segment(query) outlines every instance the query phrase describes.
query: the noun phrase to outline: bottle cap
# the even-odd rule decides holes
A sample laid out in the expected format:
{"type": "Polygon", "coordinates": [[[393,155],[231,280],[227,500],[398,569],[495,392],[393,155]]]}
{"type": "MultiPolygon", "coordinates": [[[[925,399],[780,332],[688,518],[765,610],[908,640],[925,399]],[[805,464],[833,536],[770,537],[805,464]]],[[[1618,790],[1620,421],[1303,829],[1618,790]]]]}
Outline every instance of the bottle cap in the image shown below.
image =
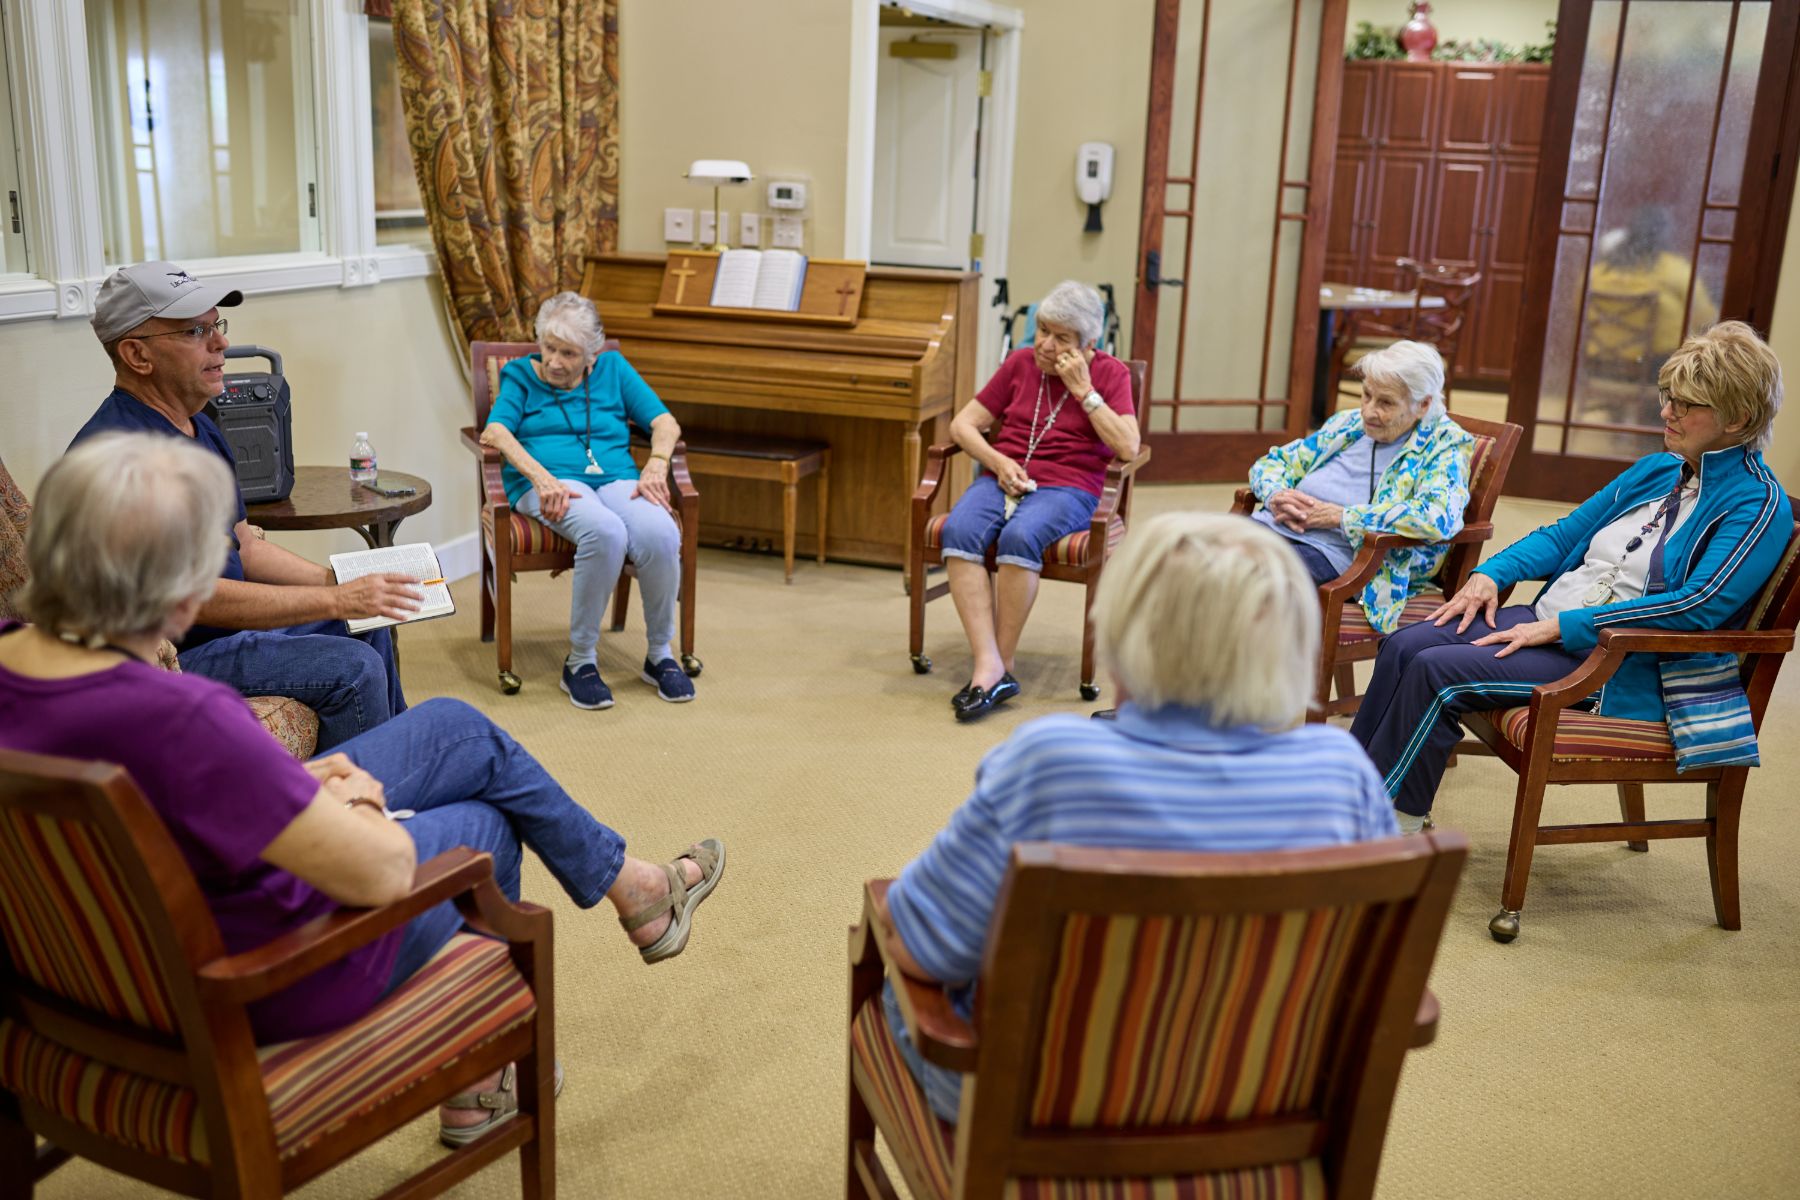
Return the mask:
{"type": "Polygon", "coordinates": [[[367,432],[356,432],[354,436],[356,440],[366,440],[368,436],[367,432]]]}

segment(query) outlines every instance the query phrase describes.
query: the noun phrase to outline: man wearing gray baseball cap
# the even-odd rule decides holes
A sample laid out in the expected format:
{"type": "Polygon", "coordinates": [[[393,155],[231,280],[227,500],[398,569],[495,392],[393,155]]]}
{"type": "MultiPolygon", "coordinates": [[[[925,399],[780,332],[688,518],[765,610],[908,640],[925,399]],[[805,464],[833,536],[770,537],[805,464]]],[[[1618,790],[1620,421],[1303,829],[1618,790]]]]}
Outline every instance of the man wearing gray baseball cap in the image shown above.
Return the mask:
{"type": "MultiPolygon", "coordinates": [[[[374,575],[339,585],[329,570],[267,541],[248,523],[241,495],[230,534],[234,544],[218,587],[178,649],[183,670],[217,680],[246,694],[292,697],[318,711],[320,753],[406,709],[387,628],[350,636],[345,620],[378,616],[402,618],[418,607],[417,581],[403,575],[374,575]]],[[[227,324],[218,309],[242,304],[240,291],[200,280],[169,262],[149,262],[119,269],[102,282],[91,323],[115,370],[115,388],[70,443],[115,429],[190,438],[235,467],[234,453],[218,426],[201,410],[222,391],[227,324]]]]}

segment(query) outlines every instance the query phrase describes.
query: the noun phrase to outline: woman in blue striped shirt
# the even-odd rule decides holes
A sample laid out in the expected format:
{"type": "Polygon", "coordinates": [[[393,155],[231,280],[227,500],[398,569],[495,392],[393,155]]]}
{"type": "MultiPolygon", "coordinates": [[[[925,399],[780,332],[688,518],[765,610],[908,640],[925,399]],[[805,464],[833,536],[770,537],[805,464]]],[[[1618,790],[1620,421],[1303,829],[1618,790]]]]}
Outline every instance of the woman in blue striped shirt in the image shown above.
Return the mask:
{"type": "MultiPolygon", "coordinates": [[[[1136,524],[1103,575],[1093,613],[1097,655],[1126,700],[1113,723],[1060,714],[1029,722],[987,755],[977,772],[974,791],[920,857],[909,864],[887,894],[888,913],[904,947],[903,971],[948,986],[959,1012],[972,1016],[972,989],[1012,845],[1021,841],[1049,841],[1096,847],[1243,852],[1342,844],[1397,834],[1392,804],[1367,756],[1342,728],[1303,723],[1312,692],[1320,629],[1315,588],[1283,538],[1258,524],[1223,515],[1178,512],[1136,524]]],[[[903,1054],[939,1116],[956,1120],[961,1076],[923,1062],[906,1035],[890,985],[883,997],[903,1054]]]]}

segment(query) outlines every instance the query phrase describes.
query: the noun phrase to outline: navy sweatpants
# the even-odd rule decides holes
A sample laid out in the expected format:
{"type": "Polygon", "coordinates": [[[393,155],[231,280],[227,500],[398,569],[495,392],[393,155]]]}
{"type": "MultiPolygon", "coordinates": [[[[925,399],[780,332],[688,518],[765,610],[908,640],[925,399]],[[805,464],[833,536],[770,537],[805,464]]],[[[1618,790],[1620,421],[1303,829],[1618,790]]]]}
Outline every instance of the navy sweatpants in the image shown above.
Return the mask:
{"type": "Polygon", "coordinates": [[[1537,619],[1531,606],[1515,605],[1498,609],[1496,627],[1478,615],[1464,634],[1456,634],[1457,618],[1440,627],[1424,621],[1403,627],[1382,643],[1371,680],[1350,732],[1365,747],[1401,812],[1416,816],[1428,813],[1450,754],[1462,736],[1459,713],[1524,705],[1535,687],[1564,677],[1584,660],[1554,644],[1521,649],[1502,659],[1494,656],[1504,646],[1473,646],[1472,642],[1488,633],[1537,619]]]}

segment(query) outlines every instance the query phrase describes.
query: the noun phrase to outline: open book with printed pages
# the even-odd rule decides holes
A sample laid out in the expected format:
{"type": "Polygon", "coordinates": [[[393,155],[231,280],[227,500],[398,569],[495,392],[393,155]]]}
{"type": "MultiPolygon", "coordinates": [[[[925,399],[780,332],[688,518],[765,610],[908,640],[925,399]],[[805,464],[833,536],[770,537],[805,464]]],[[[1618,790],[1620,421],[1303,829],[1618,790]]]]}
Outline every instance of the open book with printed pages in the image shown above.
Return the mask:
{"type": "Polygon", "coordinates": [[[338,583],[344,583],[371,574],[391,573],[411,576],[425,584],[420,608],[404,621],[381,617],[348,620],[349,633],[358,634],[374,629],[450,615],[456,610],[435,551],[429,543],[413,543],[331,555],[329,561],[338,583]]]}
{"type": "Polygon", "coordinates": [[[724,251],[719,258],[710,304],[716,307],[755,308],[791,312],[798,311],[807,271],[808,257],[796,251],[780,249],[767,250],[737,249],[724,251]]]}

